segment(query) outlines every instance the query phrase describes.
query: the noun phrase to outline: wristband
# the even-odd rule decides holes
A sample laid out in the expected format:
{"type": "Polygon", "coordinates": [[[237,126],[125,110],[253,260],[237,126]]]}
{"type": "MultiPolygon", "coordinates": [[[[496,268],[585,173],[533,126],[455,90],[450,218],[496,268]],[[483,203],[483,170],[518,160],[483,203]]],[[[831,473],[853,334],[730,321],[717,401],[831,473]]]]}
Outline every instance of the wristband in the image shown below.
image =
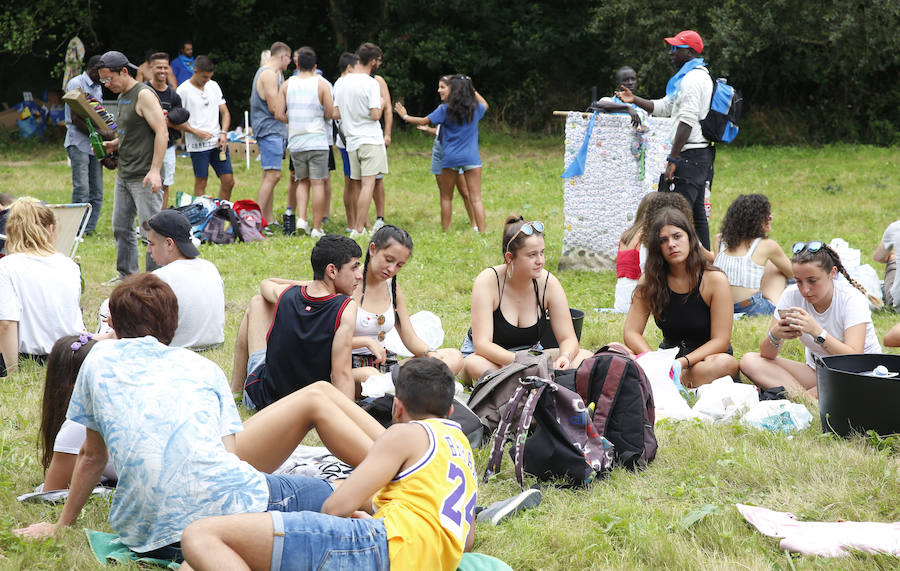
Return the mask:
{"type": "Polygon", "coordinates": [[[685,368],[689,368],[692,366],[690,361],[686,354],[682,357],[686,360],[687,364],[687,367],[685,368]]]}
{"type": "Polygon", "coordinates": [[[782,341],[782,340],[778,338],[773,334],[771,330],[770,329],[767,333],[768,338],[770,342],[774,347],[779,348],[780,348],[782,341]]]}
{"type": "Polygon", "coordinates": [[[408,116],[408,114],[402,117],[402,119],[406,122],[408,119],[409,114],[408,116]]]}

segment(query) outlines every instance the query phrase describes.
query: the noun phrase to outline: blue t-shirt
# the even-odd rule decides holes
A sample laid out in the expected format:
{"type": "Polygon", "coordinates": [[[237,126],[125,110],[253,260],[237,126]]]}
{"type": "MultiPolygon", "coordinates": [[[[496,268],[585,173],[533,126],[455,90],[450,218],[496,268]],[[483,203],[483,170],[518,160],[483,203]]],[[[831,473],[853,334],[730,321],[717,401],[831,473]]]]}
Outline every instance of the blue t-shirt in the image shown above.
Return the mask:
{"type": "Polygon", "coordinates": [[[172,68],[177,84],[180,85],[185,81],[192,77],[194,69],[194,58],[185,56],[184,54],[180,54],[170,62],[170,67],[172,68]]]}
{"type": "Polygon", "coordinates": [[[474,112],[472,121],[462,124],[457,123],[448,117],[446,104],[442,104],[429,115],[428,119],[435,125],[441,125],[440,137],[443,148],[442,168],[451,168],[481,164],[478,139],[478,123],[487,110],[483,104],[478,103],[474,112]]]}
{"type": "Polygon", "coordinates": [[[186,349],[169,347],[149,337],[100,341],[90,352],[80,369],[67,413],[67,418],[101,434],[112,458],[119,478],[108,521],[125,545],[136,551],[145,552],[179,541],[184,528],[194,520],[212,516],[266,511],[269,495],[265,476],[224,448],[222,437],[242,431],[242,423],[224,374],[216,364],[186,349]]]}

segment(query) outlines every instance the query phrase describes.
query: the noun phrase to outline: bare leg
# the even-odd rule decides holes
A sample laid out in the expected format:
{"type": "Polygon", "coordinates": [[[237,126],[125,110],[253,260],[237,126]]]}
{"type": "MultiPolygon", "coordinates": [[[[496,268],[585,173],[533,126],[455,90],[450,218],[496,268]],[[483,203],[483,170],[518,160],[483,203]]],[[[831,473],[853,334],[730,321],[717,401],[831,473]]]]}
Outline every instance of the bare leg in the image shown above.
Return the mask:
{"type": "Polygon", "coordinates": [[[310,187],[310,178],[305,178],[298,181],[296,185],[295,199],[296,205],[295,213],[298,220],[307,220],[307,214],[309,201],[310,187]]]}
{"type": "Polygon", "coordinates": [[[274,220],[273,207],[273,195],[274,189],[281,177],[281,170],[270,169],[272,170],[264,170],[257,196],[257,202],[262,209],[262,216],[268,221],[274,220]]]}
{"type": "Polygon", "coordinates": [[[295,212],[297,211],[297,188],[299,183],[300,182],[294,179],[295,171],[290,171],[289,179],[288,198],[288,208],[295,212]]]}
{"type": "Polygon", "coordinates": [[[462,383],[470,387],[476,381],[481,378],[488,369],[499,369],[501,366],[477,354],[474,353],[464,358],[462,383]]]}
{"type": "Polygon", "coordinates": [[[745,353],[740,362],[740,370],[755,384],[764,389],[782,386],[791,394],[801,394],[806,393],[813,398],[817,398],[817,391],[815,371],[803,363],[779,357],[773,360],[764,358],[758,353],[745,353]]]}
{"type": "Polygon", "coordinates": [[[322,221],[327,211],[327,205],[325,193],[325,179],[308,179],[310,191],[307,192],[307,197],[311,191],[312,197],[313,227],[315,229],[322,230],[322,221]]]}
{"type": "Polygon", "coordinates": [[[162,203],[161,209],[164,210],[168,208],[169,189],[169,185],[164,185],[162,191],[163,194],[162,203]]]}
{"type": "Polygon", "coordinates": [[[220,570],[269,569],[271,565],[274,529],[272,519],[268,513],[263,512],[206,518],[192,522],[184,531],[181,542],[185,560],[180,569],[189,571],[195,569],[202,571],[209,570],[220,570]]]}
{"type": "Polygon", "coordinates": [[[725,353],[717,353],[709,356],[694,365],[682,373],[681,380],[683,385],[688,388],[696,387],[705,384],[709,383],[723,376],[736,376],[739,371],[738,361],[732,356],[725,353]]]}
{"type": "Polygon", "coordinates": [[[374,193],[373,197],[374,199],[377,217],[384,218],[385,210],[385,195],[384,178],[376,179],[374,189],[374,193]]]}
{"type": "Polygon", "coordinates": [[[194,196],[202,196],[205,192],[207,186],[208,178],[199,178],[195,177],[194,188],[194,196]]]}
{"type": "Polygon", "coordinates": [[[232,191],[235,185],[233,174],[224,174],[219,177],[220,181],[219,198],[226,200],[231,200],[232,191]]]}
{"type": "Polygon", "coordinates": [[[356,205],[358,200],[360,188],[360,181],[351,179],[349,177],[345,177],[344,196],[344,203],[347,220],[347,227],[353,229],[356,218],[356,205]]]}
{"type": "Polygon", "coordinates": [[[283,463],[301,442],[308,432],[314,428],[325,446],[337,457],[352,466],[357,466],[365,458],[372,444],[385,430],[377,421],[328,382],[320,381],[293,393],[271,404],[244,422],[244,430],[235,435],[235,454],[259,470],[270,473],[283,463]]]}
{"type": "Polygon", "coordinates": [[[359,185],[360,190],[356,206],[356,216],[355,223],[350,226],[360,232],[364,230],[368,221],[368,214],[370,203],[371,205],[375,184],[375,175],[361,177],[359,185]]]}
{"type": "Polygon", "coordinates": [[[468,187],[470,200],[475,217],[477,226],[480,232],[485,232],[485,212],[482,200],[481,183],[482,167],[466,170],[464,174],[468,187]]]}
{"type": "Polygon", "coordinates": [[[331,203],[332,193],[332,188],[330,176],[330,172],[328,178],[325,179],[324,183],[325,205],[325,210],[324,217],[330,218],[331,203]]]}
{"type": "Polygon", "coordinates": [[[266,335],[274,317],[275,306],[267,301],[260,295],[255,295],[250,301],[240,326],[236,342],[231,381],[232,392],[242,392],[247,375],[247,363],[250,355],[255,352],[266,348],[266,335]]]}
{"type": "Polygon", "coordinates": [[[452,348],[443,348],[436,350],[436,358],[444,362],[455,376],[459,375],[460,371],[462,370],[464,361],[461,353],[458,349],[452,348]]]}
{"type": "Polygon", "coordinates": [[[456,185],[458,192],[462,198],[470,223],[473,227],[477,227],[475,215],[469,196],[468,186],[464,174],[457,173],[456,181],[456,185]]]}
{"type": "Polygon", "coordinates": [[[437,176],[437,181],[440,193],[440,207],[442,228],[445,232],[450,228],[452,216],[452,206],[453,190],[455,183],[457,172],[453,169],[443,169],[440,175],[437,176]]]}
{"type": "Polygon", "coordinates": [[[782,274],[772,262],[766,262],[763,276],[761,280],[760,290],[763,296],[776,305],[786,287],[787,278],[782,274]]]}

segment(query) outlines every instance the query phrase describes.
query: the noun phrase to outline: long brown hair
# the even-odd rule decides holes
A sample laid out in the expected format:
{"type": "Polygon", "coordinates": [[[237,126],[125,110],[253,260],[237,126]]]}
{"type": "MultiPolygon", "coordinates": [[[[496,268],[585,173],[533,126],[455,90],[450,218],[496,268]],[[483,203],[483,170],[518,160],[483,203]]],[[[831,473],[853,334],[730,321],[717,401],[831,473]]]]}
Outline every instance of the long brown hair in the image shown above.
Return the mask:
{"type": "Polygon", "coordinates": [[[82,343],[78,334],[61,337],[54,345],[47,360],[40,431],[40,442],[42,449],[41,463],[45,471],[48,469],[53,455],[53,449],[56,437],[65,419],[66,413],[78,373],[86,357],[96,341],[88,338],[88,334],[82,334],[87,341],[82,343]]]}
{"type": "Polygon", "coordinates": [[[694,227],[683,212],[674,208],[666,208],[658,213],[651,221],[649,231],[644,238],[648,245],[648,251],[642,279],[636,288],[635,294],[643,297],[654,317],[659,318],[669,303],[670,299],[668,283],[669,265],[662,253],[658,234],[664,226],[674,226],[684,231],[689,239],[689,250],[685,265],[690,281],[689,292],[698,287],[702,271],[722,271],[707,262],[694,227]]]}

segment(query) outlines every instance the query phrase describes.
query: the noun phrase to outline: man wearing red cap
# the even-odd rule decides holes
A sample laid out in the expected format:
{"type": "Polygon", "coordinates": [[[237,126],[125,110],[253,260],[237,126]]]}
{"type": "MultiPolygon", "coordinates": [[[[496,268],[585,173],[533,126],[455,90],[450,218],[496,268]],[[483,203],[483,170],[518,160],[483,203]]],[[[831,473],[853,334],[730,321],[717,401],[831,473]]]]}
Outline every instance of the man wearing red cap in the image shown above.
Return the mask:
{"type": "Polygon", "coordinates": [[[709,112],[713,89],[713,82],[702,58],[703,42],[698,32],[686,30],[664,40],[669,45],[671,62],[676,71],[667,84],[665,97],[655,100],[648,100],[635,96],[624,84],[616,94],[623,102],[636,104],[653,115],[673,118],[670,137],[671,147],[666,169],[660,180],[660,191],[676,191],[683,195],[692,206],[695,228],[704,247],[710,249],[709,228],[704,206],[704,190],[707,183],[712,184],[715,149],[712,143],[703,136],[700,122],[709,112]]]}

